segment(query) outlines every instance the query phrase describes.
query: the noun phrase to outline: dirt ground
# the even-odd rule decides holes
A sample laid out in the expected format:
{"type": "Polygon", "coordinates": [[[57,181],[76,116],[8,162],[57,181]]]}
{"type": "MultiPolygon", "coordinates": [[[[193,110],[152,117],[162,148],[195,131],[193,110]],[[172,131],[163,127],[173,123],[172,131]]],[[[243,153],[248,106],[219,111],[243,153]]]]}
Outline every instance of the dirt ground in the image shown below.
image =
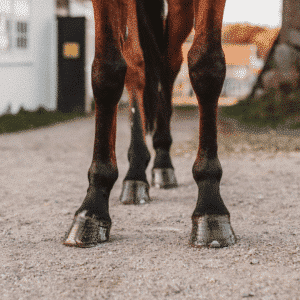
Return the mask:
{"type": "MultiPolygon", "coordinates": [[[[128,167],[127,152],[129,141],[129,124],[125,113],[120,113],[118,118],[117,149],[119,178],[111,194],[110,210],[113,221],[110,241],[95,248],[82,249],[65,247],[60,243],[70,225],[75,211],[82,202],[88,185],[87,172],[91,161],[94,129],[94,117],[88,118],[36,130],[0,136],[0,194],[1,198],[0,229],[0,299],[177,299],[300,299],[300,205],[299,201],[300,173],[300,144],[299,131],[273,131],[267,130],[252,132],[246,129],[238,129],[233,121],[220,120],[220,159],[224,170],[221,185],[221,193],[231,214],[232,225],[238,238],[237,244],[229,248],[217,249],[195,249],[188,246],[191,223],[190,217],[195,206],[197,194],[197,187],[192,177],[191,170],[196,152],[198,123],[195,111],[177,111],[172,122],[173,141],[172,156],[179,185],[177,189],[165,190],[151,189],[152,203],[141,206],[123,206],[119,201],[122,182],[128,167]]],[[[150,180],[151,163],[147,174],[150,180]]],[[[149,137],[149,147],[153,153],[149,137]]]]}

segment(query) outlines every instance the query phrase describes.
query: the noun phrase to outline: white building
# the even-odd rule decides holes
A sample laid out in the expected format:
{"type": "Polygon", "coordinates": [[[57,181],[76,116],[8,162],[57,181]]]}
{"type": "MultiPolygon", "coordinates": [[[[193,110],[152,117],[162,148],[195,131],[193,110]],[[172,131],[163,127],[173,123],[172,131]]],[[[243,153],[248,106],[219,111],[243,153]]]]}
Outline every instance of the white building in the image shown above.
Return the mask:
{"type": "MultiPolygon", "coordinates": [[[[34,110],[41,106],[52,111],[57,108],[57,73],[58,69],[57,62],[57,17],[56,0],[0,0],[0,104],[0,116],[7,112],[17,113],[21,107],[30,110],[34,110]]],[[[85,100],[86,110],[89,111],[91,106],[91,100],[93,96],[91,84],[91,67],[94,56],[94,23],[92,3],[90,2],[79,4],[74,1],[70,3],[70,17],[84,16],[86,19],[86,61],[85,65],[86,81],[86,98],[85,100]]]]}
{"type": "Polygon", "coordinates": [[[21,106],[29,110],[33,110],[40,106],[50,109],[55,109],[56,105],[56,59],[57,55],[56,44],[57,40],[56,31],[56,9],[54,0],[0,0],[0,91],[1,95],[0,108],[0,115],[9,110],[13,113],[17,113],[21,106]]]}

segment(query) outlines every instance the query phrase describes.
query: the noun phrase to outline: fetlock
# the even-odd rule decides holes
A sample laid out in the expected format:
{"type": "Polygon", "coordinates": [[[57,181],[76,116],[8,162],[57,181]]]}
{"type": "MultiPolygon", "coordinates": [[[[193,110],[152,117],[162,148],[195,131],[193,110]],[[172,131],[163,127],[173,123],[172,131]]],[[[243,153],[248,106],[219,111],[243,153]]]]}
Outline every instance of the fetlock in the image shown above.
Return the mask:
{"type": "Polygon", "coordinates": [[[163,148],[157,148],[159,149],[155,149],[156,153],[155,159],[154,161],[153,168],[161,168],[159,169],[165,168],[165,169],[169,168],[174,169],[173,165],[172,164],[169,150],[161,149],[163,148]]]}

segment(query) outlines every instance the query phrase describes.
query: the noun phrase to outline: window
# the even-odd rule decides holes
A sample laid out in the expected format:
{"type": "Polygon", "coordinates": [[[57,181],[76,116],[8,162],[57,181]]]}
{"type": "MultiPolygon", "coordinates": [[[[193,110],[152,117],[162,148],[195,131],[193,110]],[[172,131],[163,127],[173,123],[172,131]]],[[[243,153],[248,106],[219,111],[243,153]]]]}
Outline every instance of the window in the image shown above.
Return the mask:
{"type": "Polygon", "coordinates": [[[12,50],[25,50],[28,48],[29,30],[30,4],[30,0],[0,0],[0,52],[6,52],[12,50]]]}
{"type": "Polygon", "coordinates": [[[16,38],[17,44],[17,48],[27,48],[27,47],[28,33],[27,35],[28,29],[27,31],[28,24],[25,22],[19,22],[18,20],[17,25],[17,34],[16,38]]]}
{"type": "Polygon", "coordinates": [[[29,23],[30,9],[29,0],[14,0],[14,4],[15,28],[15,39],[14,37],[15,43],[14,42],[15,46],[18,50],[26,50],[28,46],[28,35],[29,23]]]}

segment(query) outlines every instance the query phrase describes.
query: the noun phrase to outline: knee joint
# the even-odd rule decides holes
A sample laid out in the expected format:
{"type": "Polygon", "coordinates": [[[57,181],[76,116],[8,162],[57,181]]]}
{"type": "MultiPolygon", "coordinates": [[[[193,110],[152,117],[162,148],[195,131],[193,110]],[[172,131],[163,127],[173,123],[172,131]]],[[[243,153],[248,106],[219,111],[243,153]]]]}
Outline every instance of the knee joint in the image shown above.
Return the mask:
{"type": "Polygon", "coordinates": [[[206,51],[202,51],[195,47],[189,51],[188,57],[189,73],[192,85],[196,93],[200,98],[203,97],[202,99],[211,98],[212,94],[214,94],[218,97],[221,91],[225,77],[226,73],[226,66],[225,61],[224,54],[221,48],[211,49],[206,49],[206,51]]]}
{"type": "Polygon", "coordinates": [[[222,176],[222,168],[218,158],[217,157],[213,158],[204,157],[200,160],[196,160],[196,161],[193,166],[193,176],[196,182],[198,183],[202,181],[207,179],[220,181],[222,176]]]}
{"type": "Polygon", "coordinates": [[[107,188],[110,190],[116,181],[118,177],[118,171],[117,166],[111,163],[107,163],[93,162],[89,170],[88,175],[89,182],[90,186],[93,186],[98,188],[103,187],[107,188]]]}
{"type": "Polygon", "coordinates": [[[120,56],[116,59],[112,60],[106,59],[102,59],[98,57],[95,57],[92,68],[92,84],[95,100],[99,104],[107,104],[105,103],[113,104],[117,104],[122,94],[124,85],[125,78],[127,67],[126,63],[123,57],[120,56]]]}

